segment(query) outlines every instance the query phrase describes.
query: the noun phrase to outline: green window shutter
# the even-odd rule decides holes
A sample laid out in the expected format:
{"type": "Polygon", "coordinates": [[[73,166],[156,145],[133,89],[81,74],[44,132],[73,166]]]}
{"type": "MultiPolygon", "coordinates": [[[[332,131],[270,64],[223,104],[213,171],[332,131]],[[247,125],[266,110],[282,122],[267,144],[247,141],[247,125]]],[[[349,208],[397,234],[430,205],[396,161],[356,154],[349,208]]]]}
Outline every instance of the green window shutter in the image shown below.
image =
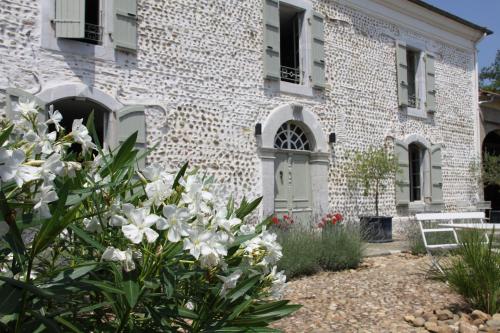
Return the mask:
{"type": "Polygon", "coordinates": [[[84,38],[85,34],[85,0],[56,0],[56,4],[55,8],[56,12],[55,19],[55,23],[56,37],[61,38],[84,38]]]}
{"type": "Polygon", "coordinates": [[[113,39],[115,47],[121,49],[136,51],[137,49],[137,0],[114,0],[114,16],[113,39]]]}
{"type": "Polygon", "coordinates": [[[7,88],[6,91],[7,95],[6,106],[6,114],[9,119],[13,119],[13,113],[16,109],[18,105],[20,100],[28,102],[34,101],[38,107],[40,112],[39,117],[44,121],[46,117],[45,111],[47,105],[41,100],[37,97],[23,90],[16,88],[7,88]]]}
{"type": "Polygon", "coordinates": [[[442,171],[442,149],[441,145],[433,145],[431,149],[431,172],[432,194],[432,205],[441,205],[444,203],[443,198],[443,192],[442,188],[443,184],[442,171]]]}
{"type": "Polygon", "coordinates": [[[324,17],[321,13],[314,12],[312,16],[311,30],[312,38],[312,72],[311,76],[313,87],[323,89],[325,86],[325,67],[324,34],[324,17]]]}
{"type": "Polygon", "coordinates": [[[397,74],[398,86],[397,84],[398,90],[398,102],[400,107],[408,107],[408,76],[407,55],[407,51],[406,44],[402,42],[397,42],[396,47],[397,74]]]}
{"type": "Polygon", "coordinates": [[[139,157],[144,156],[138,162],[140,168],[145,167],[145,155],[147,150],[145,117],[144,106],[140,105],[136,105],[132,106],[128,106],[118,111],[117,118],[118,116],[118,143],[121,144],[137,131],[136,149],[139,151],[137,155],[139,157]]]}
{"type": "Polygon", "coordinates": [[[280,37],[279,14],[279,0],[263,0],[264,8],[263,7],[264,17],[264,78],[272,80],[280,80],[281,76],[280,75],[280,37]]]}
{"type": "Polygon", "coordinates": [[[435,97],[436,93],[435,86],[435,59],[433,55],[427,53],[426,56],[426,108],[427,112],[432,113],[436,112],[436,104],[435,97]]]}
{"type": "Polygon", "coordinates": [[[408,147],[403,141],[395,140],[395,153],[400,169],[396,176],[396,205],[408,205],[410,201],[410,195],[409,172],[409,160],[408,147]]]}

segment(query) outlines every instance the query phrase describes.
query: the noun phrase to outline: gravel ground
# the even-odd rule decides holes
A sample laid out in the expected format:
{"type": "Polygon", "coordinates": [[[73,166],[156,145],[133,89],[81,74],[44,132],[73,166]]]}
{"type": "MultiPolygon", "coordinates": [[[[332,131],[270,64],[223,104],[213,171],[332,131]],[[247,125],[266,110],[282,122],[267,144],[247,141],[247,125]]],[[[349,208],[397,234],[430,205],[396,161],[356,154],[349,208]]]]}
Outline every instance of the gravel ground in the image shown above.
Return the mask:
{"type": "Polygon", "coordinates": [[[424,328],[413,328],[403,320],[404,316],[419,310],[429,310],[464,305],[463,300],[443,283],[425,278],[430,265],[428,258],[403,253],[382,257],[366,258],[358,269],[339,272],[323,272],[313,276],[300,278],[289,282],[284,297],[294,303],[303,304],[302,308],[293,315],[275,324],[274,327],[279,328],[288,333],[309,332],[314,333],[333,332],[337,333],[350,332],[371,332],[375,333],[392,332],[427,332],[424,328]]]}

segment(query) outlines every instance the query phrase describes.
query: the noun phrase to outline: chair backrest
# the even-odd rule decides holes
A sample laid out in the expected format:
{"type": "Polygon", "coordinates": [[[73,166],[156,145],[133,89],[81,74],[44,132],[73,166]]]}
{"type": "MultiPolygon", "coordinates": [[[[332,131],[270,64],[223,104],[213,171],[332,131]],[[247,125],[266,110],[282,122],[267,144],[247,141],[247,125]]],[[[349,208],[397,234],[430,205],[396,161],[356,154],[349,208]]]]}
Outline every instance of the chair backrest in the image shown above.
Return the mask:
{"type": "Polygon", "coordinates": [[[415,216],[419,224],[424,244],[427,250],[431,249],[452,247],[459,244],[458,236],[454,228],[446,228],[442,227],[436,228],[424,228],[423,222],[440,224],[447,223],[451,223],[462,220],[478,220],[479,223],[484,223],[485,216],[485,212],[463,212],[459,213],[430,213],[416,214],[415,216]],[[454,239],[454,243],[444,243],[428,244],[427,237],[427,233],[451,233],[454,239]]]}
{"type": "Polygon", "coordinates": [[[415,216],[417,220],[426,221],[433,221],[454,220],[475,219],[479,219],[482,221],[485,217],[485,212],[461,212],[459,213],[428,213],[416,214],[415,216]]]}

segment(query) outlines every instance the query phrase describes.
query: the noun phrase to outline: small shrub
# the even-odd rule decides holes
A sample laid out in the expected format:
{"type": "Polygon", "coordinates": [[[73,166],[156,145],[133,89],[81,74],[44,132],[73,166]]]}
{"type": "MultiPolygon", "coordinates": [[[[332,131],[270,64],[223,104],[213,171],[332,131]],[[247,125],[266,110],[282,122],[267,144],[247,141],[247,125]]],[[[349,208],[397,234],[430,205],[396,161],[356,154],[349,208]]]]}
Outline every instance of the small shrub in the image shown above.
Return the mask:
{"type": "Polygon", "coordinates": [[[295,227],[288,230],[277,229],[278,241],[281,244],[283,256],[278,264],[279,271],[284,270],[289,278],[314,274],[320,270],[319,259],[321,252],[321,246],[318,235],[314,230],[299,227],[295,227]]]}
{"type": "Polygon", "coordinates": [[[357,227],[346,225],[341,223],[343,219],[341,214],[336,214],[330,213],[324,216],[318,225],[318,229],[314,229],[293,225],[293,220],[289,217],[281,219],[277,217],[272,218],[273,224],[272,224],[278,235],[278,240],[282,247],[283,256],[278,264],[279,269],[285,271],[288,277],[296,277],[304,275],[309,275],[318,272],[321,268],[333,271],[357,267],[362,258],[364,248],[361,235],[357,227]]]}
{"type": "Polygon", "coordinates": [[[342,224],[331,224],[323,228],[321,239],[321,249],[320,264],[324,269],[333,271],[357,267],[362,260],[364,248],[364,244],[358,227],[342,224]]]}
{"type": "Polygon", "coordinates": [[[456,251],[456,255],[450,258],[444,268],[444,272],[440,277],[449,283],[449,285],[463,296],[475,307],[490,314],[494,314],[500,310],[500,253],[495,251],[492,245],[493,237],[491,237],[489,243],[485,243],[482,233],[476,232],[470,232],[462,234],[462,246],[456,251]]]}

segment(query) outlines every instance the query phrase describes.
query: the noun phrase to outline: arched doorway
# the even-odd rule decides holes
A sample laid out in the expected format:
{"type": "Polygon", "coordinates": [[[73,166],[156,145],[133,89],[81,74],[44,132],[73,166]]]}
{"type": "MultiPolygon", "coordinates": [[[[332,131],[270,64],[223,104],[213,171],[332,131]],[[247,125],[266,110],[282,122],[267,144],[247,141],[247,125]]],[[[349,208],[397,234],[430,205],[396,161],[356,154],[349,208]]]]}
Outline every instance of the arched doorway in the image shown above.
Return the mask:
{"type": "MultiPolygon", "coordinates": [[[[499,222],[500,222],[500,187],[494,185],[484,186],[484,191],[485,201],[491,201],[492,212],[494,212],[491,217],[499,222]]],[[[483,157],[487,154],[499,156],[500,154],[500,130],[489,132],[489,134],[485,137],[483,144],[483,157]]]]}
{"type": "Polygon", "coordinates": [[[292,217],[296,221],[303,223],[310,220],[312,215],[311,189],[310,154],[312,149],[312,145],[305,132],[298,123],[290,121],[283,124],[279,129],[275,137],[274,148],[276,149],[275,158],[275,214],[279,216],[288,215],[292,217]]]}
{"type": "Polygon", "coordinates": [[[285,213],[294,215],[297,221],[304,219],[304,224],[315,223],[314,217],[320,218],[329,208],[328,176],[330,157],[330,147],[323,132],[321,123],[314,113],[301,105],[297,104],[285,104],[273,110],[262,125],[262,134],[258,137],[259,153],[261,160],[263,205],[262,210],[263,216],[267,217],[276,213],[285,213]]]}
{"type": "MultiPolygon", "coordinates": [[[[107,140],[109,115],[110,110],[98,103],[90,99],[70,97],[62,99],[49,103],[54,109],[59,111],[63,117],[60,125],[64,128],[66,133],[71,132],[74,120],[79,119],[83,119],[83,124],[86,125],[90,115],[93,111],[94,115],[94,124],[101,147],[107,140]]],[[[80,149],[76,146],[71,148],[77,151],[80,149]]]]}

